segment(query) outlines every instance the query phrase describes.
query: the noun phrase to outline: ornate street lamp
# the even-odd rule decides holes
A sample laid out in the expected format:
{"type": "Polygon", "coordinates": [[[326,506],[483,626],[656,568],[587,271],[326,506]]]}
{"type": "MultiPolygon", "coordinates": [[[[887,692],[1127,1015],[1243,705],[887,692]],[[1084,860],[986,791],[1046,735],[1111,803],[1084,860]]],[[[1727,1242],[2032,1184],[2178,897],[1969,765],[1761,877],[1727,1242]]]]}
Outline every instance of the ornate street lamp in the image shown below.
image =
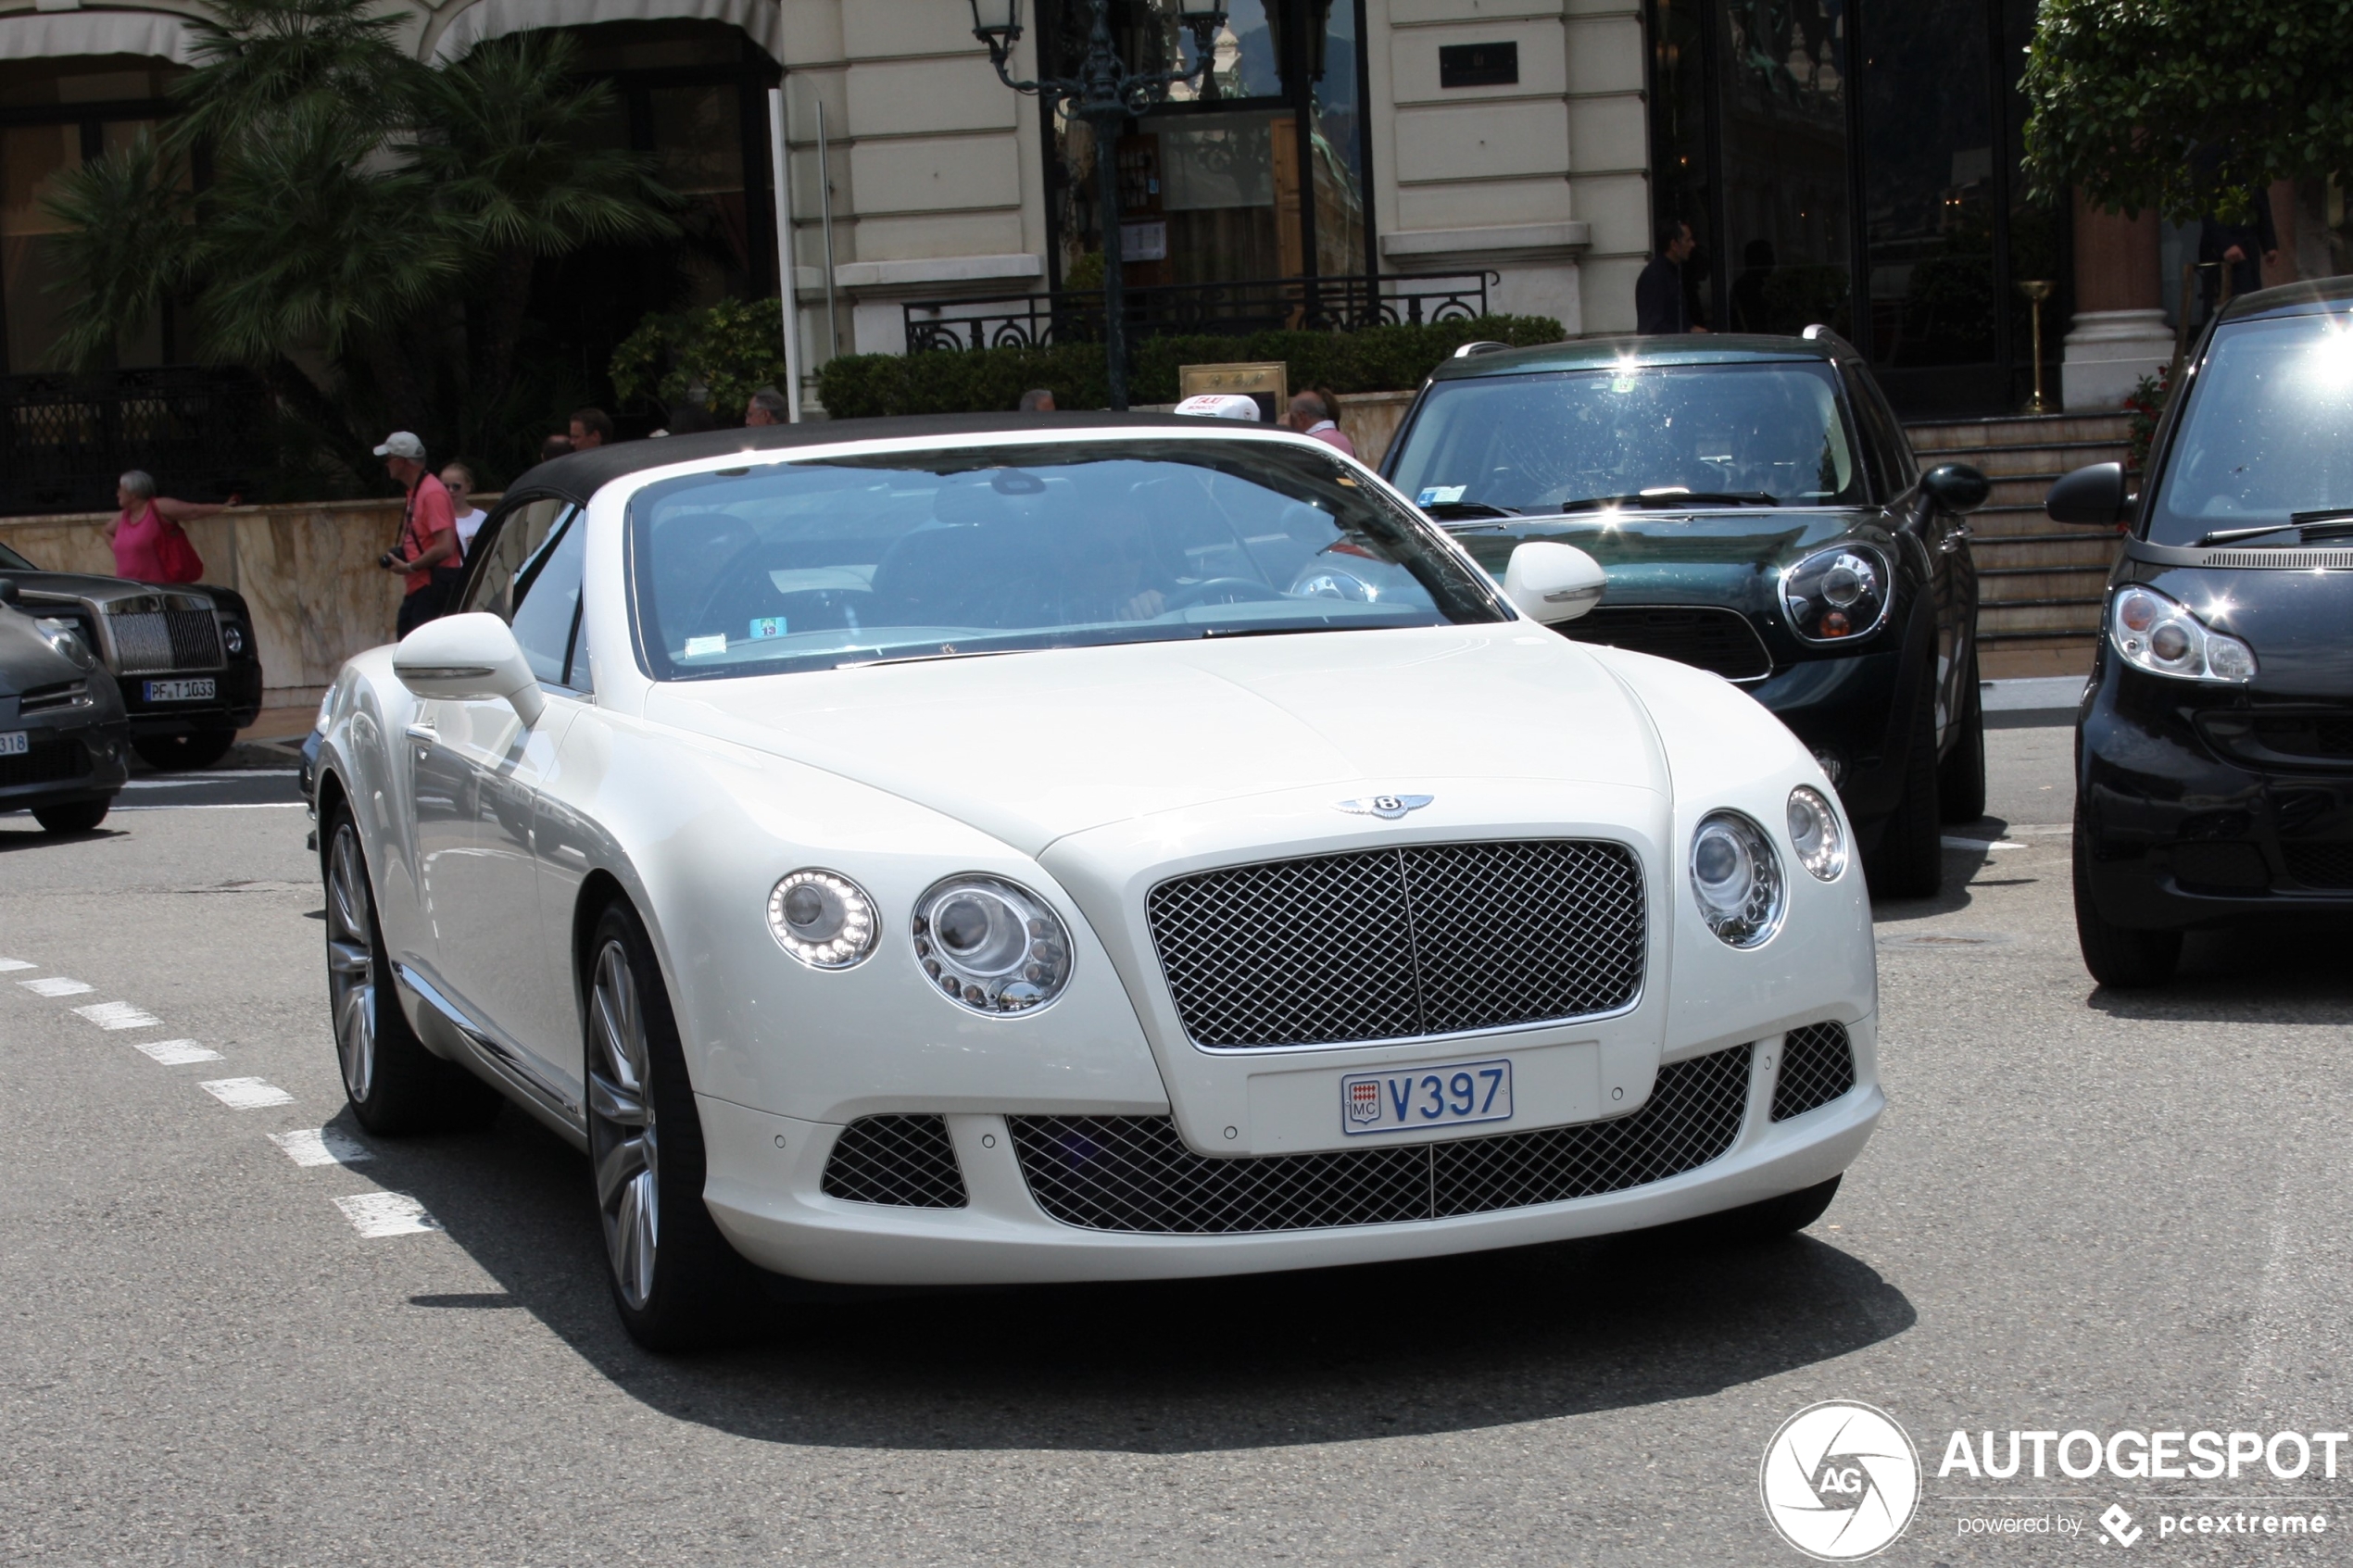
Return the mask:
{"type": "Polygon", "coordinates": [[[1164,100],[1172,85],[1206,77],[1212,67],[1214,39],[1227,20],[1223,0],[1179,0],[1177,21],[1192,34],[1197,62],[1191,70],[1131,71],[1113,44],[1109,0],[1091,0],[1091,28],[1079,77],[1015,81],[1007,67],[1022,32],[1021,0],[970,0],[976,37],[986,45],[1000,79],[1015,91],[1038,95],[1050,117],[1059,103],[1089,125],[1093,135],[1099,207],[1103,240],[1106,370],[1110,405],[1114,411],[1127,408],[1126,351],[1116,143],[1126,119],[1164,100]]]}

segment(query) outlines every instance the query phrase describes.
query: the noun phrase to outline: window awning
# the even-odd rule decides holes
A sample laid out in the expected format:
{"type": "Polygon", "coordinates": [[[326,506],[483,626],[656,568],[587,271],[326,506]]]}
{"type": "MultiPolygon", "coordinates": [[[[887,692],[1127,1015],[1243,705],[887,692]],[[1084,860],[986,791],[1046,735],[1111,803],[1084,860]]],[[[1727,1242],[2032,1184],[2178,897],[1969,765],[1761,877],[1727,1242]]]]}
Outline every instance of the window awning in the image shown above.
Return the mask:
{"type": "Polygon", "coordinates": [[[783,62],[782,17],[779,0],[479,0],[453,17],[434,43],[427,57],[436,64],[459,57],[486,39],[526,31],[620,22],[675,19],[712,19],[736,26],[774,59],[783,62]]]}
{"type": "Polygon", "coordinates": [[[194,36],[184,17],[158,12],[120,10],[65,10],[19,13],[0,17],[0,59],[28,59],[63,56],[127,55],[165,58],[181,65],[195,65],[194,36]]]}

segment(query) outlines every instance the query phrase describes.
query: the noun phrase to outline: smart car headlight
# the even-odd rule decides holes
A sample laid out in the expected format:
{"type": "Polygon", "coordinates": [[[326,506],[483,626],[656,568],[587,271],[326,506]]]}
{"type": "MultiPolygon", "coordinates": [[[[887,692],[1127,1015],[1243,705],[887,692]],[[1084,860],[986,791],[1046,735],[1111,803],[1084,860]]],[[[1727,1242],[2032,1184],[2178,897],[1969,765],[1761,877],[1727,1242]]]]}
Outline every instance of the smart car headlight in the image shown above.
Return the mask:
{"type": "Polygon", "coordinates": [[[1848,854],[1843,828],[1828,799],[1810,786],[1801,785],[1793,790],[1787,804],[1787,821],[1793,847],[1801,864],[1811,875],[1823,882],[1835,882],[1847,867],[1848,854]]]}
{"type": "Polygon", "coordinates": [[[1072,971],[1072,949],[1067,929],[1053,910],[1030,892],[1009,881],[979,874],[962,874],[937,883],[918,900],[911,928],[915,952],[926,976],[947,996],[970,1010],[993,1015],[1027,1011],[1050,1003],[1065,987],[1072,971]]]}
{"type": "Polygon", "coordinates": [[[847,969],[863,960],[874,949],[879,929],[873,901],[861,886],[837,872],[812,868],[793,872],[777,882],[769,897],[767,918],[773,936],[788,955],[820,971],[847,969]]]}
{"type": "Polygon", "coordinates": [[[1862,637],[1875,632],[1885,620],[1892,601],[1891,574],[1885,558],[1874,546],[1849,543],[1811,554],[1783,571],[1780,590],[1783,608],[1793,633],[1810,642],[1831,642],[1862,637]]]}
{"type": "Polygon", "coordinates": [[[1785,886],[1777,853],[1768,834],[1752,820],[1735,811],[1717,811],[1703,819],[1692,837],[1689,863],[1691,885],[1701,914],[1717,936],[1736,948],[1755,947],[1770,939],[1780,925],[1785,909],[1785,886]]]}
{"type": "Polygon", "coordinates": [[[2220,684],[2246,684],[2257,673],[2257,660],[2249,646],[2234,636],[2209,628],[2184,605],[2154,590],[2133,584],[2115,593],[2109,605],[2108,633],[2111,646],[2130,664],[2154,674],[2220,684]]]}

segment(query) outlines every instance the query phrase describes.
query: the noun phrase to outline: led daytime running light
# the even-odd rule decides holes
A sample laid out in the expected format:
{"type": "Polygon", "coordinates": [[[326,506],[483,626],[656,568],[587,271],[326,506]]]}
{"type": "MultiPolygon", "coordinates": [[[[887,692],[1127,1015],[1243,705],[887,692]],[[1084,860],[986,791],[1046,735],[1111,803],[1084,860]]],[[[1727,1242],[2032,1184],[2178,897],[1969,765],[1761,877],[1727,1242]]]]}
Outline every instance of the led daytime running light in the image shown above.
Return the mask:
{"type": "Polygon", "coordinates": [[[875,948],[878,927],[874,902],[861,886],[834,872],[812,868],[793,872],[776,883],[768,900],[767,917],[772,935],[786,953],[813,969],[844,970],[862,961],[875,948]]]}

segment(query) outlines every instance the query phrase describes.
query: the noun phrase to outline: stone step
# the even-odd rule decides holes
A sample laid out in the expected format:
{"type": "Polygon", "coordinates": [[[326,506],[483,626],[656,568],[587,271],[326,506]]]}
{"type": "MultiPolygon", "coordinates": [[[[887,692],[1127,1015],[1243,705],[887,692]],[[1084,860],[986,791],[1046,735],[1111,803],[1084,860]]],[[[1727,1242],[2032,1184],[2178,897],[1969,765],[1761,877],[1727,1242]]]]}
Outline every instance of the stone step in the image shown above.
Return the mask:
{"type": "Polygon", "coordinates": [[[1981,603],[1978,620],[1979,635],[1990,637],[2030,633],[2040,634],[2069,633],[2095,636],[2100,625],[2101,600],[2096,596],[2085,598],[2067,597],[1998,604],[1981,603]]]}
{"type": "Polygon", "coordinates": [[[1970,448],[2010,445],[2043,445],[2080,441],[2124,442],[2129,436],[2131,416],[2121,414],[2007,417],[1970,421],[1928,421],[1905,427],[1917,451],[1957,452],[1970,448]]]}
{"type": "Polygon", "coordinates": [[[2105,574],[2113,565],[2118,551],[2114,536],[2057,535],[2044,534],[1988,537],[1981,534],[1972,540],[1972,555],[1982,574],[2027,571],[2097,571],[2105,574]]]}
{"type": "Polygon", "coordinates": [[[2097,643],[2094,637],[2022,633],[1996,639],[1981,638],[1980,669],[1982,678],[1994,679],[2088,675],[2097,643]]]}
{"type": "Polygon", "coordinates": [[[2128,451],[2124,444],[2114,442],[2084,442],[2055,446],[2002,447],[1917,454],[1923,469],[1946,460],[1964,461],[1994,478],[2054,476],[2095,463],[2124,460],[2128,451]]]}
{"type": "Polygon", "coordinates": [[[2104,596],[2109,573],[2107,567],[2093,567],[2075,570],[2052,570],[2041,568],[1980,570],[1981,608],[2068,601],[2096,601],[2104,596]]]}

